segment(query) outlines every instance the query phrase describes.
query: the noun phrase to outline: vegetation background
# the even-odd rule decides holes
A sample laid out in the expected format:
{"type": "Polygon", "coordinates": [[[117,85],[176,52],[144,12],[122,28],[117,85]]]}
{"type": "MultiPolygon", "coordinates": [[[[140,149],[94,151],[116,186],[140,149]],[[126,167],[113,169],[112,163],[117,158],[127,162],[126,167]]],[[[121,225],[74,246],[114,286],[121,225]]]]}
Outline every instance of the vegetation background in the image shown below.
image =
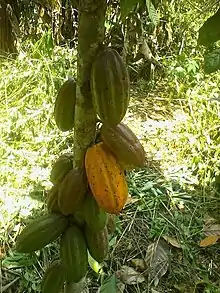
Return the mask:
{"type": "MultiPolygon", "coordinates": [[[[220,51],[218,41],[203,47],[198,41],[199,30],[207,19],[219,11],[219,1],[210,0],[146,1],[144,8],[134,2],[130,8],[122,1],[109,1],[106,23],[106,42],[118,50],[127,61],[132,84],[129,110],[124,120],[138,136],[145,148],[148,163],[146,168],[127,173],[129,192],[131,196],[122,214],[118,217],[116,228],[110,240],[111,250],[108,259],[101,265],[90,262],[91,267],[86,280],[85,292],[156,292],[220,292],[219,241],[220,235],[220,191],[219,124],[220,109],[219,105],[220,69],[220,53],[211,67],[204,54],[220,51]]],[[[57,91],[68,76],[76,76],[78,14],[76,1],[65,0],[5,1],[0,0],[0,49],[1,53],[0,76],[0,212],[0,284],[1,292],[39,292],[42,275],[50,260],[56,258],[58,253],[56,244],[52,244],[31,256],[16,253],[14,247],[16,238],[22,228],[30,219],[38,216],[45,208],[45,193],[51,186],[49,179],[51,164],[61,153],[70,150],[74,133],[63,133],[58,130],[53,119],[53,110],[57,91]]],[[[200,36],[200,43],[204,43],[200,36]]]]}

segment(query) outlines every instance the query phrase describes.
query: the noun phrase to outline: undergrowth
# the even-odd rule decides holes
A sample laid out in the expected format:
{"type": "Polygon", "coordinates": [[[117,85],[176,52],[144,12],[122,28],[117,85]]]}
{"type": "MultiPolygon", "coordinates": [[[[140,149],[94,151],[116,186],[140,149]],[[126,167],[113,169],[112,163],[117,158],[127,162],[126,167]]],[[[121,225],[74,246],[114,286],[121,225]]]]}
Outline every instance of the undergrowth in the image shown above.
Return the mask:
{"type": "MultiPolygon", "coordinates": [[[[219,292],[218,244],[212,247],[201,249],[198,244],[203,236],[203,223],[207,214],[219,219],[219,195],[218,191],[219,159],[219,96],[220,78],[218,73],[207,76],[203,74],[201,66],[201,57],[197,54],[188,57],[187,55],[164,62],[167,72],[166,78],[159,79],[150,93],[145,89],[146,81],[132,87],[130,108],[125,120],[143,142],[147,156],[147,167],[142,170],[128,172],[129,191],[132,199],[117,223],[117,229],[111,240],[111,248],[110,257],[104,265],[105,275],[120,269],[121,265],[129,265],[132,258],[142,257],[150,242],[165,236],[173,237],[180,244],[180,248],[170,247],[170,264],[168,272],[161,280],[158,290],[164,292],[219,292]]],[[[57,90],[67,77],[76,75],[76,52],[63,48],[53,47],[45,53],[44,43],[38,42],[35,46],[27,44],[16,60],[6,60],[1,64],[0,93],[1,98],[0,107],[1,142],[0,147],[0,230],[1,256],[3,263],[4,280],[3,287],[14,292],[38,292],[43,271],[50,260],[58,254],[56,244],[49,246],[31,258],[15,253],[14,248],[15,240],[23,222],[27,221],[27,217],[38,216],[44,209],[45,192],[51,185],[49,178],[51,164],[58,154],[72,148],[73,133],[61,133],[54,124],[53,109],[57,90]],[[7,286],[16,276],[18,285],[7,286]]],[[[127,286],[124,292],[151,292],[144,286],[138,284],[127,286]]],[[[96,275],[90,274],[90,284],[98,283],[96,275]]],[[[90,292],[96,292],[97,284],[92,288],[90,292]]]]}

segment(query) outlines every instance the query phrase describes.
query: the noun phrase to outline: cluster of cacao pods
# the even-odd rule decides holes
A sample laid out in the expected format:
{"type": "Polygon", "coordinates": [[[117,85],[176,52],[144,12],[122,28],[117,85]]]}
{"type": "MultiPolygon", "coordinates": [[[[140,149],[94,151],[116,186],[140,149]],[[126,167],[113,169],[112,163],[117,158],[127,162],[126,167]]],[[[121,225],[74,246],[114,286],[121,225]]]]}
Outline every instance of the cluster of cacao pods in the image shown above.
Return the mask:
{"type": "MultiPolygon", "coordinates": [[[[85,168],[77,168],[74,163],[74,156],[70,153],[62,154],[53,165],[51,172],[50,179],[53,185],[47,196],[46,203],[48,213],[26,226],[17,239],[16,247],[18,252],[30,253],[43,247],[60,237],[60,253],[59,260],[54,261],[46,271],[42,283],[42,293],[58,293],[65,283],[67,287],[70,282],[77,283],[85,276],[88,268],[88,252],[96,261],[101,262],[105,259],[108,253],[108,236],[110,223],[114,225],[114,215],[120,213],[126,203],[128,195],[128,189],[124,170],[125,166],[131,168],[144,166],[145,158],[144,148],[130,128],[121,122],[125,115],[129,104],[129,78],[126,66],[119,54],[114,49],[106,48],[101,51],[94,60],[91,70],[90,88],[94,109],[102,124],[99,130],[99,141],[87,149],[85,156],[85,168]]],[[[54,114],[55,121],[59,129],[63,131],[73,130],[74,124],[74,115],[76,99],[76,82],[71,77],[62,86],[58,93],[55,105],[54,114]]]]}

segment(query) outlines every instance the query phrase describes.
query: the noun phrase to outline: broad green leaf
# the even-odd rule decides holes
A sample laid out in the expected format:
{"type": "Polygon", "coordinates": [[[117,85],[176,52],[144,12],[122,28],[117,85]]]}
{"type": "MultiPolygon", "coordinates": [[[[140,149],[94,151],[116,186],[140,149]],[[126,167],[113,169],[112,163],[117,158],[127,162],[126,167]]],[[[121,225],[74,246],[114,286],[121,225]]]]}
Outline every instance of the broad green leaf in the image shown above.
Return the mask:
{"type": "Polygon", "coordinates": [[[156,10],[151,0],[146,0],[146,4],[149,16],[151,21],[154,25],[155,26],[157,26],[159,20],[158,19],[157,11],[156,10]]]}
{"type": "Polygon", "coordinates": [[[199,30],[198,44],[205,45],[203,46],[208,46],[213,43],[219,40],[220,38],[220,7],[219,9],[212,17],[208,18],[201,28],[199,30]]]}
{"type": "Polygon", "coordinates": [[[109,277],[105,279],[99,290],[99,293],[117,293],[117,289],[116,278],[114,274],[109,277]]]}
{"type": "Polygon", "coordinates": [[[15,267],[32,266],[35,262],[36,264],[37,259],[36,259],[35,255],[31,255],[33,256],[15,252],[17,253],[10,254],[12,255],[7,257],[2,261],[3,266],[13,268],[11,267],[15,267]]]}
{"type": "Polygon", "coordinates": [[[213,51],[204,56],[204,71],[207,73],[212,73],[220,69],[220,49],[217,49],[213,51]]]}
{"type": "Polygon", "coordinates": [[[122,19],[124,20],[128,15],[134,8],[139,2],[139,0],[120,0],[120,10],[122,19]]]}

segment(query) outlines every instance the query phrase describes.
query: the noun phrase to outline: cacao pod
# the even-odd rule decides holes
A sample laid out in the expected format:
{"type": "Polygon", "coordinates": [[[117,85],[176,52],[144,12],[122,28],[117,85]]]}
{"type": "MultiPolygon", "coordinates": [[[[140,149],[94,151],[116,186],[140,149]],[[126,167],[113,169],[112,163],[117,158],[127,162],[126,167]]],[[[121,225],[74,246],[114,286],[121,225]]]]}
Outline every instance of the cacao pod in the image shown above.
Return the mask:
{"type": "Polygon", "coordinates": [[[60,293],[61,290],[64,284],[66,277],[64,268],[60,261],[54,261],[47,269],[43,277],[42,284],[42,293],[60,293]]]}
{"type": "Polygon", "coordinates": [[[57,98],[55,103],[54,114],[56,124],[58,128],[62,131],[67,131],[71,130],[74,126],[75,107],[76,99],[76,83],[74,79],[70,78],[66,81],[65,81],[58,92],[57,98]]]}
{"type": "Polygon", "coordinates": [[[116,126],[124,117],[126,113],[128,107],[129,101],[129,95],[130,85],[128,71],[121,57],[115,49],[106,48],[99,54],[97,56],[93,63],[91,71],[91,77],[90,81],[93,104],[95,110],[98,115],[104,124],[110,126],[116,126]]]}
{"type": "Polygon", "coordinates": [[[78,209],[74,211],[72,215],[69,216],[70,225],[71,224],[75,224],[79,226],[83,226],[85,222],[84,218],[83,209],[82,211],[82,206],[78,207],[80,208],[76,208],[78,209]]]}
{"type": "Polygon", "coordinates": [[[50,180],[54,185],[60,184],[63,180],[66,175],[73,167],[73,156],[71,153],[67,153],[60,156],[54,163],[51,171],[50,180]]]}
{"type": "Polygon", "coordinates": [[[116,216],[113,214],[108,214],[107,226],[106,224],[106,226],[109,234],[113,234],[116,228],[116,216]]]}
{"type": "Polygon", "coordinates": [[[100,132],[101,139],[108,147],[116,157],[118,161],[123,163],[123,164],[135,167],[143,167],[145,164],[145,153],[144,149],[139,140],[129,127],[123,123],[121,123],[114,127],[109,128],[102,124],[101,130],[101,134],[100,132]]]}
{"type": "Polygon", "coordinates": [[[53,213],[60,213],[60,209],[58,205],[58,186],[53,186],[49,192],[48,193],[46,200],[47,208],[48,212],[53,213]]]}
{"type": "Polygon", "coordinates": [[[60,244],[60,254],[61,260],[65,268],[67,275],[67,281],[70,282],[74,282],[76,283],[80,281],[85,275],[87,271],[88,267],[88,256],[86,243],[83,234],[80,230],[76,225],[72,225],[74,226],[69,227],[62,236],[60,244]]]}
{"type": "Polygon", "coordinates": [[[16,249],[18,252],[29,253],[43,248],[43,247],[57,239],[65,230],[67,228],[68,222],[67,218],[59,214],[47,214],[49,215],[44,215],[37,219],[33,221],[25,227],[17,239],[16,245],[16,249]]]}
{"type": "Polygon", "coordinates": [[[107,216],[106,212],[99,207],[95,199],[91,193],[92,192],[88,192],[84,200],[83,206],[83,210],[84,218],[86,223],[90,228],[91,229],[96,232],[97,231],[102,230],[105,226],[107,222],[107,216]]]}
{"type": "Polygon", "coordinates": [[[109,248],[108,235],[107,227],[97,232],[92,231],[86,224],[85,229],[85,236],[87,244],[88,249],[91,256],[99,263],[103,261],[107,256],[109,248]]]}
{"type": "Polygon", "coordinates": [[[113,154],[107,149],[103,143],[99,143],[87,149],[85,157],[85,164],[86,172],[90,188],[94,197],[100,208],[101,208],[108,213],[117,214],[121,211],[125,204],[128,196],[128,190],[127,183],[125,177],[124,172],[121,167],[117,162],[113,154]]]}
{"type": "Polygon", "coordinates": [[[61,211],[64,215],[68,215],[73,213],[82,203],[84,199],[85,194],[87,190],[87,184],[86,177],[85,173],[83,169],[75,168],[71,170],[70,170],[60,185],[58,193],[58,204],[61,211]]]}

